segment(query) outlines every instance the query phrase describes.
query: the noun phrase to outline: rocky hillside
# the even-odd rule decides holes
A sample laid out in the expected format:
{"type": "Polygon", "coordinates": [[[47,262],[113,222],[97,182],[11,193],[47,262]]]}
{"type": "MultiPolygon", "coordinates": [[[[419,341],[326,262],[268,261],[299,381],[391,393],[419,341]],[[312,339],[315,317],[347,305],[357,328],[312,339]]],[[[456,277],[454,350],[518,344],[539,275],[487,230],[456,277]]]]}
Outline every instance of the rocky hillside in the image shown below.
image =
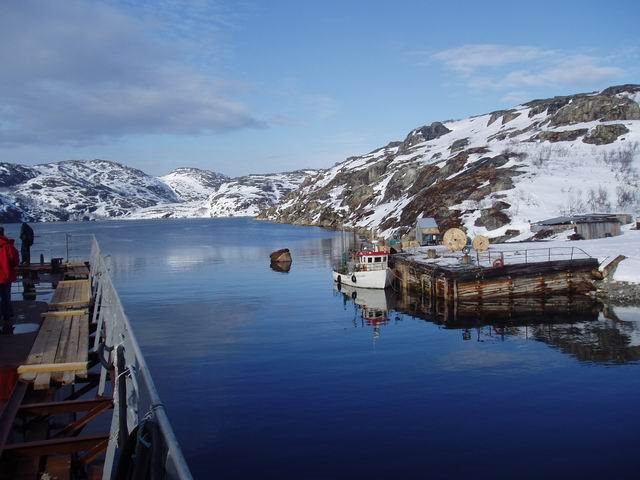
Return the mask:
{"type": "Polygon", "coordinates": [[[403,141],[392,142],[368,154],[350,158],[304,182],[301,188],[266,213],[266,217],[280,222],[338,227],[342,225],[376,229],[385,236],[397,231],[407,232],[419,216],[435,217],[442,227],[463,226],[471,232],[497,237],[525,237],[529,235],[529,222],[566,213],[623,211],[640,212],[640,85],[624,85],[597,92],[535,100],[515,107],[461,120],[437,122],[412,130],[403,141]]]}
{"type": "Polygon", "coordinates": [[[208,203],[210,215],[214,217],[242,216],[257,216],[260,212],[273,206],[299,187],[306,178],[318,173],[314,170],[300,170],[292,172],[276,174],[250,175],[233,179],[223,184],[209,199],[208,203]]]}
{"type": "Polygon", "coordinates": [[[167,182],[180,198],[184,200],[177,203],[161,204],[131,212],[130,218],[180,218],[213,217],[256,216],[261,211],[271,207],[302,184],[306,177],[317,174],[317,170],[302,170],[293,172],[246,176],[231,178],[196,169],[180,169],[161,178],[167,182]]]}
{"type": "Polygon", "coordinates": [[[206,201],[221,185],[231,179],[225,175],[207,170],[187,167],[181,167],[164,176],[158,177],[171,188],[179,199],[184,202],[197,201],[206,201]]]}
{"type": "Polygon", "coordinates": [[[193,168],[180,168],[158,179],[141,171],[114,162],[102,160],[86,161],[69,161],[31,166],[4,163],[0,163],[0,222],[85,220],[112,218],[139,218],[196,217],[254,215],[261,209],[270,207],[301,184],[307,174],[317,174],[316,170],[280,174],[254,175],[232,179],[219,173],[193,168]]]}
{"type": "Polygon", "coordinates": [[[0,212],[2,221],[55,221],[76,220],[125,216],[138,209],[161,203],[175,202],[180,200],[167,184],[141,171],[113,162],[101,160],[90,161],[68,161],[39,165],[32,167],[0,162],[0,200],[2,204],[0,212]]]}

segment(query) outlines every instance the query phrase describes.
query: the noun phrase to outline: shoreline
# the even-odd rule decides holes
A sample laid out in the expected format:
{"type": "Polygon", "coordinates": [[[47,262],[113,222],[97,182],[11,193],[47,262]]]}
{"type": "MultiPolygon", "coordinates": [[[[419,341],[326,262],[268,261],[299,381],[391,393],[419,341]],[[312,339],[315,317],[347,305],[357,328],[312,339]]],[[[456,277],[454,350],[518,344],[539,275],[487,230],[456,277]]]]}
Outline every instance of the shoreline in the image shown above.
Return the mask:
{"type": "Polygon", "coordinates": [[[593,295],[597,300],[616,306],[621,306],[640,307],[640,284],[624,281],[605,281],[596,282],[596,289],[593,295]]]}

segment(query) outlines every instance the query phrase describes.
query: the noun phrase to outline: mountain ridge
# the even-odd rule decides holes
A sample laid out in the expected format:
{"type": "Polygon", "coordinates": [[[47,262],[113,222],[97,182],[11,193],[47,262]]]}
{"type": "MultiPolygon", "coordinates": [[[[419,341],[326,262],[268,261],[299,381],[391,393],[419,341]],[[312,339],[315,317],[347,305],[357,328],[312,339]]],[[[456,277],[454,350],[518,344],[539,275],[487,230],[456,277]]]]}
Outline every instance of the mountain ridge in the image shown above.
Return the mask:
{"type": "Polygon", "coordinates": [[[435,122],[411,130],[403,140],[391,142],[364,155],[350,157],[319,174],[282,202],[268,210],[264,216],[274,221],[339,228],[343,226],[378,230],[384,237],[397,232],[406,234],[421,216],[435,217],[444,228],[459,226],[471,232],[503,239],[527,235],[530,221],[557,215],[562,212],[601,211],[616,209],[640,210],[638,163],[640,159],[640,85],[628,84],[608,88],[601,91],[533,100],[509,109],[498,110],[464,119],[435,122]]]}
{"type": "Polygon", "coordinates": [[[181,218],[223,216],[255,216],[258,208],[266,208],[295,188],[307,174],[317,172],[313,170],[257,175],[250,175],[233,178],[213,171],[191,167],[180,167],[161,177],[153,177],[140,170],[109,160],[94,159],[90,160],[68,160],[30,166],[8,163],[0,163],[0,222],[93,220],[116,218],[181,218]],[[235,192],[226,196],[217,193],[221,189],[235,192]]]}
{"type": "Polygon", "coordinates": [[[254,216],[280,222],[339,228],[343,226],[376,230],[385,235],[408,232],[420,216],[434,216],[443,228],[457,226],[496,238],[519,238],[527,233],[530,221],[565,213],[620,210],[640,213],[640,85],[628,84],[609,87],[601,91],[531,100],[520,105],[462,119],[435,122],[412,129],[402,140],[395,140],[364,155],[351,156],[327,169],[248,175],[232,178],[214,171],[182,166],[159,178],[139,170],[108,160],[71,160],[30,166],[0,162],[0,221],[36,221],[183,217],[254,216]]]}

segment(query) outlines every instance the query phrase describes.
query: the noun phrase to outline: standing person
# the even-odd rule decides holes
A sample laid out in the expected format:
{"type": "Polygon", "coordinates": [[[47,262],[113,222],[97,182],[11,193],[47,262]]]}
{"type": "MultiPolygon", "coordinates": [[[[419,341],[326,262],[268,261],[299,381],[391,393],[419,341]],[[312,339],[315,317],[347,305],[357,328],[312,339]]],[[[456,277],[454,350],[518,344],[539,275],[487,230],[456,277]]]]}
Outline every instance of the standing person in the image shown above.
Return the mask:
{"type": "Polygon", "coordinates": [[[30,264],[30,249],[33,244],[34,240],[34,233],[32,228],[25,222],[23,222],[21,228],[20,234],[21,244],[21,264],[30,264]]]}
{"type": "Polygon", "coordinates": [[[19,262],[18,252],[14,246],[14,240],[4,236],[4,228],[0,226],[0,313],[3,319],[6,323],[13,315],[13,311],[11,303],[11,283],[17,279],[16,268],[19,262]]]}

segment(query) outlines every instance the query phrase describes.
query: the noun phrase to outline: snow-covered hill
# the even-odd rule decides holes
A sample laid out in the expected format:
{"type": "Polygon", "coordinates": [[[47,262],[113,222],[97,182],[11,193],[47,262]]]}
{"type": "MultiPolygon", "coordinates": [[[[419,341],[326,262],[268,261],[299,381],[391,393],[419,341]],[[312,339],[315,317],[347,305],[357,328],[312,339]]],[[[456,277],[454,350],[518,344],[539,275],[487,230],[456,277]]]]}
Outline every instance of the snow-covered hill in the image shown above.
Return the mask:
{"type": "Polygon", "coordinates": [[[298,171],[276,174],[250,175],[234,179],[222,185],[209,199],[210,216],[217,217],[240,216],[256,216],[262,211],[276,204],[291,192],[298,188],[305,179],[318,173],[314,170],[300,170],[298,171]]]}
{"type": "Polygon", "coordinates": [[[386,235],[410,230],[418,216],[435,216],[443,228],[463,225],[471,234],[480,233],[495,237],[526,238],[529,234],[529,222],[561,214],[615,211],[640,213],[640,85],[623,85],[598,92],[536,100],[512,108],[461,120],[438,122],[412,130],[403,141],[393,142],[366,155],[353,157],[324,171],[303,170],[294,172],[229,178],[215,172],[185,167],[158,178],[119,164],[102,160],[70,161],[32,166],[0,163],[0,221],[42,221],[110,218],[162,218],[166,217],[261,216],[282,222],[339,227],[343,225],[375,229],[386,235]]]}
{"type": "MultiPolygon", "coordinates": [[[[180,218],[213,217],[257,216],[260,212],[273,206],[292,191],[299,187],[306,177],[316,175],[318,170],[301,170],[293,172],[258,175],[251,175],[234,178],[227,178],[216,187],[201,183],[202,178],[211,178],[202,175],[202,171],[198,171],[196,175],[185,179],[183,171],[180,183],[180,197],[188,200],[183,202],[157,205],[132,212],[129,216],[133,218],[180,218]]],[[[172,188],[177,192],[175,171],[161,179],[170,179],[172,188]]]]}
{"type": "Polygon", "coordinates": [[[177,169],[166,175],[159,178],[171,188],[180,200],[188,202],[200,200],[205,201],[224,183],[230,180],[228,176],[207,170],[195,168],[183,167],[177,169]]]}
{"type": "Polygon", "coordinates": [[[393,142],[366,155],[350,158],[304,183],[301,188],[267,213],[267,217],[282,222],[338,227],[342,225],[373,228],[386,235],[396,231],[408,231],[419,216],[436,217],[442,227],[463,226],[471,233],[485,234],[491,237],[527,237],[529,232],[529,222],[566,213],[624,211],[632,213],[640,211],[640,85],[623,85],[598,92],[531,101],[513,108],[460,120],[433,123],[413,130],[402,142],[393,142]]]}
{"type": "Polygon", "coordinates": [[[90,161],[67,161],[30,167],[0,162],[0,183],[2,207],[2,221],[17,221],[23,219],[34,221],[80,220],[84,219],[126,216],[132,211],[160,203],[177,202],[178,198],[175,194],[164,182],[141,171],[113,162],[102,160],[90,161]]]}
{"type": "Polygon", "coordinates": [[[302,171],[282,174],[254,175],[232,179],[218,173],[194,168],[180,168],[158,179],[141,171],[114,162],[102,160],[69,161],[31,166],[4,163],[0,163],[0,222],[29,221],[57,221],[114,218],[184,218],[195,217],[256,215],[260,209],[268,208],[299,185],[307,174],[316,174],[316,171],[302,171]]]}

